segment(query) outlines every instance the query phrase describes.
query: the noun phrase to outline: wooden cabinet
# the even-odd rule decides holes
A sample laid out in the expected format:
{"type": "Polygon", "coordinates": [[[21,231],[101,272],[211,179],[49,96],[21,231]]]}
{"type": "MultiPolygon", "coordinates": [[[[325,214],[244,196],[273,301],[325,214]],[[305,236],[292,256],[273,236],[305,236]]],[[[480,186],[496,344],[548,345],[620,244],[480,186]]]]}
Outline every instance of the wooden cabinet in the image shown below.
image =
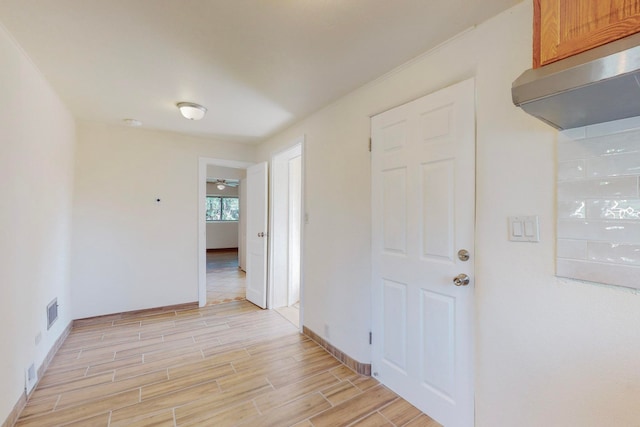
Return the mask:
{"type": "Polygon", "coordinates": [[[534,68],[556,61],[624,37],[640,31],[640,0],[534,0],[534,54],[533,64],[534,68]]]}

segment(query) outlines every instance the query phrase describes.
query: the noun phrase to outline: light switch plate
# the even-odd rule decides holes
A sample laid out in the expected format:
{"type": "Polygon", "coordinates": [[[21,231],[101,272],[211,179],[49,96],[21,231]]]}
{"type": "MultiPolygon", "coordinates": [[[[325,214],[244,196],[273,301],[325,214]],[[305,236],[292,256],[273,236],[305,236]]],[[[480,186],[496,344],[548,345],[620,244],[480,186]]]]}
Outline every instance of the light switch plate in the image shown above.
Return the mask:
{"type": "Polygon", "coordinates": [[[539,242],[539,223],[538,216],[508,216],[509,232],[509,241],[526,242],[539,242]]]}

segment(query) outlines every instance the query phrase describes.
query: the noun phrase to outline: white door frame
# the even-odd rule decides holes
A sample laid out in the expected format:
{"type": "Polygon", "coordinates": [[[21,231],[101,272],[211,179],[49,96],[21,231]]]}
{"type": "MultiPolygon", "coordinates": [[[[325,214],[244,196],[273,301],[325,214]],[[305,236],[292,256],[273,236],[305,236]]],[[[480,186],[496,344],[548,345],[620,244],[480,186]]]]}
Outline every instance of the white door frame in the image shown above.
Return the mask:
{"type": "Polygon", "coordinates": [[[301,168],[301,208],[300,235],[300,297],[299,320],[299,328],[302,332],[303,321],[304,277],[304,228],[306,214],[305,191],[305,134],[293,140],[287,147],[273,154],[271,157],[269,188],[269,226],[271,235],[269,241],[269,258],[268,256],[269,267],[268,282],[269,280],[268,305],[269,308],[274,308],[274,268],[275,258],[274,241],[273,234],[277,232],[274,223],[274,182],[275,164],[277,157],[295,149],[300,146],[301,168]]]}
{"type": "Polygon", "coordinates": [[[248,162],[214,158],[200,157],[198,159],[198,299],[199,307],[204,307],[207,302],[206,279],[206,192],[207,166],[210,165],[241,169],[245,169],[254,163],[248,162]]]}

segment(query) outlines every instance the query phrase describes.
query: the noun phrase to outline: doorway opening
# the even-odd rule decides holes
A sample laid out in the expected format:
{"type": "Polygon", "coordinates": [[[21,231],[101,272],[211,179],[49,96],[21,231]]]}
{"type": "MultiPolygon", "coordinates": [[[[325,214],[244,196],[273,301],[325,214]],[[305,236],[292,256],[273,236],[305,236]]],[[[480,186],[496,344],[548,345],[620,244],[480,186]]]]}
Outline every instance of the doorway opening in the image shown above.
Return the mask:
{"type": "Polygon", "coordinates": [[[245,169],[229,168],[210,164],[207,168],[206,201],[206,281],[207,305],[211,305],[246,299],[246,271],[244,254],[246,230],[243,211],[246,206],[242,193],[246,173],[245,169]]]}
{"type": "Polygon", "coordinates": [[[201,157],[199,161],[198,178],[198,272],[198,301],[200,307],[210,304],[233,301],[237,298],[244,299],[244,277],[246,246],[246,224],[243,213],[243,207],[246,203],[242,183],[246,176],[246,169],[252,163],[201,157]]]}
{"type": "Polygon", "coordinates": [[[301,272],[303,265],[303,232],[302,221],[304,201],[304,136],[295,141],[292,147],[273,156],[272,163],[271,182],[267,185],[268,167],[267,162],[255,164],[246,162],[199,157],[198,188],[198,300],[200,308],[207,305],[207,234],[206,229],[207,197],[207,177],[229,176],[229,171],[208,174],[207,169],[213,166],[242,170],[247,178],[235,178],[240,180],[238,197],[240,205],[238,249],[239,266],[246,271],[246,299],[261,308],[282,309],[289,313],[285,316],[301,329],[304,317],[304,290],[301,272]]]}
{"type": "Polygon", "coordinates": [[[269,282],[271,283],[270,306],[277,311],[297,327],[301,328],[301,286],[303,187],[303,138],[299,138],[290,148],[273,155],[271,165],[271,203],[270,207],[271,229],[270,251],[271,253],[269,282]]]}

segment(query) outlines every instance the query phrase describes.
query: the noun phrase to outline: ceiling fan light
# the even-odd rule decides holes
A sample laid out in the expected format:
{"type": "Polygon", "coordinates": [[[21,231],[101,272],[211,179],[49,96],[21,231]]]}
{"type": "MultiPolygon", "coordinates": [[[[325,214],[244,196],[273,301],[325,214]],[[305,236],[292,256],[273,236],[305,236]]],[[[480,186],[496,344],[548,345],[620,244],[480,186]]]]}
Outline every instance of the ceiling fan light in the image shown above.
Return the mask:
{"type": "Polygon", "coordinates": [[[202,119],[207,111],[207,108],[198,104],[189,102],[181,102],[176,104],[184,118],[191,120],[198,120],[202,119]]]}
{"type": "Polygon", "coordinates": [[[224,186],[226,185],[222,183],[218,183],[217,186],[218,189],[220,190],[224,190],[226,186],[224,186]]]}

